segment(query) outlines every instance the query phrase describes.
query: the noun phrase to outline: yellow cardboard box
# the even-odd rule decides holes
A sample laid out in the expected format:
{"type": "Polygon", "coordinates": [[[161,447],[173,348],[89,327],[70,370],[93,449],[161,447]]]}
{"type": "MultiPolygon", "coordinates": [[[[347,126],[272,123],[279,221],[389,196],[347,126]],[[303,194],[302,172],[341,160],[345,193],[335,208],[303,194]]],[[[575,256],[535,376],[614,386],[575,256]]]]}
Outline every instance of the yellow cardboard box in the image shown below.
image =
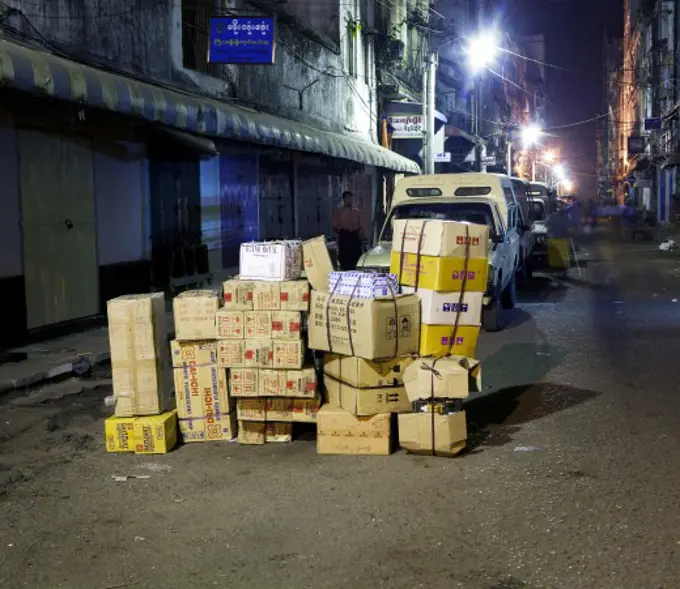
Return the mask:
{"type": "Polygon", "coordinates": [[[338,354],[326,353],[324,357],[324,373],[340,381],[358,388],[370,388],[398,386],[403,384],[403,377],[405,369],[413,362],[413,356],[405,356],[383,361],[372,361],[350,356],[343,356],[338,354]]]}
{"type": "MultiPolygon", "coordinates": [[[[416,287],[416,275],[418,279],[418,287],[438,291],[455,292],[461,290],[464,280],[466,264],[465,259],[461,257],[441,257],[421,256],[419,264],[417,254],[402,254],[392,251],[390,272],[398,275],[400,285],[416,287]],[[417,267],[421,268],[417,274],[417,267]]],[[[487,258],[470,258],[467,262],[467,279],[465,283],[465,292],[486,292],[489,268],[487,258]]]]}
{"type": "Polygon", "coordinates": [[[420,302],[416,294],[399,295],[393,300],[388,299],[372,300],[330,295],[313,290],[309,322],[309,345],[311,349],[325,351],[372,360],[390,358],[417,353],[420,321],[420,302]]]}
{"type": "Polygon", "coordinates": [[[134,433],[133,425],[136,418],[132,417],[127,417],[123,418],[117,417],[111,417],[105,420],[105,432],[106,448],[107,452],[135,452],[134,433]]]}
{"type": "Polygon", "coordinates": [[[236,414],[233,412],[228,414],[214,414],[209,416],[194,418],[179,418],[179,424],[180,432],[184,443],[215,441],[228,441],[233,439],[236,435],[236,414]]]}
{"type": "Polygon", "coordinates": [[[327,403],[319,411],[317,417],[317,453],[324,455],[332,454],[353,455],[390,455],[392,446],[391,439],[391,415],[387,413],[366,417],[357,417],[342,408],[327,403]]]}
{"type": "Polygon", "coordinates": [[[140,417],[136,418],[133,423],[133,428],[135,451],[138,454],[163,454],[172,450],[175,446],[177,442],[177,411],[173,410],[159,415],[140,417]]]}
{"type": "Polygon", "coordinates": [[[467,435],[465,410],[447,415],[443,415],[427,413],[414,413],[402,414],[398,415],[399,435],[399,445],[410,453],[434,455],[450,457],[459,454],[466,446],[467,435]]]}
{"type": "Polygon", "coordinates": [[[450,354],[458,356],[466,356],[472,358],[476,357],[476,349],[480,328],[475,326],[459,326],[457,330],[455,340],[450,348],[450,339],[453,334],[453,327],[447,325],[443,326],[439,325],[421,325],[420,336],[420,356],[438,356],[450,354]]]}
{"type": "Polygon", "coordinates": [[[324,381],[328,396],[328,402],[333,405],[341,407],[354,415],[365,416],[381,413],[412,411],[412,405],[407,396],[404,386],[380,388],[370,388],[360,389],[340,382],[327,376],[324,381]]]}

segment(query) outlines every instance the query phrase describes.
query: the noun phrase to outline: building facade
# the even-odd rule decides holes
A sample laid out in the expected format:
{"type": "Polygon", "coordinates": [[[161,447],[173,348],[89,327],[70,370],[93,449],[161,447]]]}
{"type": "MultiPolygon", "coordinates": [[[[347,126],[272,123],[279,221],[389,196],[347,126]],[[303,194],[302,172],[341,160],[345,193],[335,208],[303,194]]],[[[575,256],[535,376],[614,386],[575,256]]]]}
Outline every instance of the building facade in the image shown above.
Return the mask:
{"type": "Polygon", "coordinates": [[[239,243],[250,240],[331,235],[331,216],[345,188],[354,191],[366,234],[370,235],[375,211],[384,205],[384,187],[398,174],[419,172],[418,164],[378,145],[379,113],[374,2],[331,2],[293,1],[284,4],[193,0],[135,3],[113,0],[105,11],[95,0],[47,0],[28,3],[5,1],[0,38],[0,169],[4,180],[0,219],[0,270],[3,341],[15,341],[27,332],[102,314],[107,299],[124,293],[168,290],[201,277],[220,277],[236,265],[239,243]],[[237,18],[244,15],[276,17],[274,64],[264,65],[227,65],[207,63],[211,17],[237,18]]]}

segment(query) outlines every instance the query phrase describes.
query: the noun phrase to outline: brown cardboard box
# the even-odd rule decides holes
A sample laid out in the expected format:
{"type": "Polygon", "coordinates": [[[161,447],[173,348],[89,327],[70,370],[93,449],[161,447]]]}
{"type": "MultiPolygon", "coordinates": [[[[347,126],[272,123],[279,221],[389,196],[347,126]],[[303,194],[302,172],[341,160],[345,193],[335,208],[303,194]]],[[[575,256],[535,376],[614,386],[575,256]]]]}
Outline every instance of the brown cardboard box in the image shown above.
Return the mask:
{"type": "Polygon", "coordinates": [[[293,422],[302,422],[311,423],[315,422],[322,403],[320,395],[312,399],[292,399],[293,403],[293,422]]]}
{"type": "Polygon", "coordinates": [[[372,361],[350,356],[343,356],[338,354],[326,353],[324,357],[324,373],[340,381],[358,388],[370,388],[400,386],[403,382],[405,369],[414,361],[413,356],[405,356],[383,361],[372,361]]]}
{"type": "Polygon", "coordinates": [[[237,408],[237,417],[239,421],[266,421],[266,398],[240,398],[236,400],[237,408]]]}
{"type": "Polygon", "coordinates": [[[174,368],[178,368],[186,366],[206,365],[217,363],[217,344],[214,340],[204,341],[183,341],[173,340],[171,343],[171,350],[172,364],[174,368]]]}
{"type": "Polygon", "coordinates": [[[266,440],[266,425],[264,422],[246,421],[239,421],[238,434],[238,444],[255,445],[263,445],[266,440]]]}
{"type": "Polygon", "coordinates": [[[116,417],[129,417],[139,415],[150,415],[162,413],[171,406],[172,380],[170,357],[167,341],[165,306],[165,299],[162,293],[141,295],[127,295],[110,300],[107,305],[112,377],[116,417]]]}
{"type": "Polygon", "coordinates": [[[431,358],[419,358],[405,370],[404,382],[408,398],[411,402],[432,397],[440,399],[460,399],[467,398],[469,394],[481,392],[481,366],[479,361],[470,358],[458,356],[449,356],[435,360],[431,358]]]}
{"type": "Polygon", "coordinates": [[[398,412],[407,412],[412,410],[412,405],[408,398],[404,387],[373,388],[359,389],[340,382],[327,375],[324,380],[329,403],[341,407],[354,415],[365,416],[381,413],[398,412]]]}
{"type": "Polygon", "coordinates": [[[191,418],[187,419],[183,418],[179,418],[179,427],[183,442],[188,443],[210,441],[228,441],[233,439],[236,435],[236,412],[212,417],[191,418]]]}
{"type": "Polygon", "coordinates": [[[231,396],[235,398],[240,397],[258,397],[261,386],[260,370],[252,368],[246,368],[242,369],[230,369],[229,390],[231,396]]]}
{"type": "Polygon", "coordinates": [[[301,339],[302,335],[301,331],[302,319],[301,312],[293,311],[254,311],[245,313],[245,323],[246,327],[245,331],[247,339],[266,339],[270,338],[282,340],[296,340],[301,339]]]}
{"type": "Polygon", "coordinates": [[[173,299],[173,309],[176,339],[181,340],[200,340],[215,339],[215,315],[221,304],[221,299],[211,290],[193,290],[181,293],[173,299]]]}
{"type": "Polygon", "coordinates": [[[221,309],[215,313],[215,337],[218,339],[232,339],[239,340],[245,338],[245,321],[244,316],[247,312],[221,309]]]}
{"type": "Polygon", "coordinates": [[[326,403],[317,414],[317,454],[384,455],[389,455],[391,451],[391,414],[382,414],[369,417],[356,417],[339,407],[326,403]]]}
{"type": "Polygon", "coordinates": [[[309,323],[309,347],[316,350],[329,351],[349,356],[355,356],[370,360],[390,358],[418,353],[420,314],[420,303],[417,295],[400,295],[394,300],[380,300],[352,299],[348,297],[336,296],[331,297],[324,293],[313,290],[309,323]],[[350,345],[350,333],[353,346],[350,345]]]}
{"type": "Polygon", "coordinates": [[[329,293],[329,274],[334,270],[324,236],[320,236],[303,242],[303,249],[304,271],[307,279],[311,285],[313,290],[319,291],[325,293],[329,293]]]}
{"type": "Polygon", "coordinates": [[[266,397],[286,396],[286,370],[266,369],[259,369],[259,396],[266,397]]]}
{"type": "Polygon", "coordinates": [[[263,339],[261,340],[245,340],[244,361],[246,367],[259,368],[268,368],[273,366],[274,360],[274,352],[273,341],[270,339],[263,339]]]}
{"type": "Polygon", "coordinates": [[[294,280],[296,281],[273,282],[254,282],[253,305],[254,310],[265,311],[308,311],[309,307],[309,283],[305,280],[294,280]]]}
{"type": "Polygon", "coordinates": [[[292,441],[293,423],[276,422],[274,423],[266,423],[265,428],[265,439],[266,443],[287,443],[292,441]]]}
{"type": "Polygon", "coordinates": [[[487,258],[489,245],[489,226],[461,222],[430,219],[396,219],[393,224],[393,232],[392,251],[409,253],[435,257],[465,257],[467,248],[465,241],[469,241],[469,258],[487,258]]]}
{"type": "Polygon", "coordinates": [[[398,415],[399,435],[399,443],[402,448],[412,453],[442,456],[454,456],[460,453],[465,447],[467,438],[466,419],[465,412],[461,411],[447,415],[442,415],[427,413],[414,413],[402,414],[398,415]],[[434,452],[433,449],[433,425],[434,427],[434,452]]]}
{"type": "Polygon", "coordinates": [[[285,341],[273,340],[273,367],[279,369],[284,369],[299,370],[303,368],[305,356],[305,346],[303,340],[293,341],[285,341]]]}
{"type": "Polygon", "coordinates": [[[223,282],[223,291],[224,305],[225,309],[237,311],[247,311],[253,309],[253,298],[254,282],[234,279],[223,282]]]}
{"type": "Polygon", "coordinates": [[[259,388],[260,396],[275,397],[313,398],[316,396],[317,386],[316,372],[313,367],[300,370],[289,370],[261,369],[259,372],[259,388]]]}
{"type": "Polygon", "coordinates": [[[321,405],[319,397],[312,399],[268,398],[253,399],[249,398],[237,398],[237,416],[240,421],[293,422],[314,422],[318,411],[321,405]]]}
{"type": "Polygon", "coordinates": [[[265,398],[265,409],[266,421],[293,421],[293,407],[294,403],[293,399],[285,398],[265,398]]]}
{"type": "Polygon", "coordinates": [[[246,345],[245,340],[219,340],[217,344],[218,365],[225,368],[242,368],[246,367],[245,355],[246,345]]]}

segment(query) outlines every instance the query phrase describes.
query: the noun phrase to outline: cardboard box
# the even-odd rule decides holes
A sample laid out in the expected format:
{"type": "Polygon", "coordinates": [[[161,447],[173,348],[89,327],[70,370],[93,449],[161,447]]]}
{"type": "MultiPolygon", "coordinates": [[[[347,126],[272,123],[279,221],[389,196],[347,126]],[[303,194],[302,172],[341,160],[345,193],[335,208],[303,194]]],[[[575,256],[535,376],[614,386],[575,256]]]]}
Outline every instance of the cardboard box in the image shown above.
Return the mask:
{"type": "Polygon", "coordinates": [[[308,311],[309,307],[309,283],[305,280],[294,280],[296,281],[273,282],[254,282],[253,305],[254,310],[267,311],[308,311]]]}
{"type": "Polygon", "coordinates": [[[318,384],[316,371],[314,367],[310,367],[299,370],[287,370],[285,373],[285,396],[297,398],[315,398],[317,395],[318,384]]]}
{"type": "Polygon", "coordinates": [[[110,417],[105,420],[105,432],[106,448],[107,452],[135,452],[134,431],[133,424],[136,418],[132,417],[118,418],[120,417],[110,417]]]}
{"type": "Polygon", "coordinates": [[[391,360],[379,361],[371,361],[349,356],[327,353],[324,357],[324,373],[342,382],[358,388],[366,388],[389,387],[402,385],[404,372],[407,366],[413,362],[413,356],[398,357],[391,360]]]}
{"type": "Polygon", "coordinates": [[[218,339],[234,339],[236,340],[245,339],[245,333],[246,329],[245,316],[248,312],[227,310],[221,309],[216,312],[215,317],[215,333],[214,337],[218,339]]]}
{"type": "Polygon", "coordinates": [[[413,402],[417,400],[433,398],[438,399],[465,399],[472,393],[481,392],[481,366],[478,360],[460,356],[447,356],[436,360],[432,358],[419,358],[406,369],[404,376],[404,383],[409,401],[413,402]]]}
{"type": "Polygon", "coordinates": [[[317,414],[317,453],[324,455],[332,454],[353,455],[389,455],[391,451],[391,414],[376,415],[369,417],[357,417],[339,407],[326,403],[317,414]]]}
{"type": "Polygon", "coordinates": [[[467,244],[469,241],[469,251],[468,256],[472,258],[487,258],[489,249],[489,226],[462,222],[431,219],[396,219],[393,223],[393,232],[392,251],[397,252],[403,252],[435,257],[466,257],[467,244]]]}
{"type": "MultiPolygon", "coordinates": [[[[466,264],[465,258],[421,256],[419,266],[420,270],[417,274],[418,260],[417,254],[392,252],[390,271],[398,275],[400,285],[416,287],[416,276],[418,280],[418,287],[437,291],[458,292],[463,287],[466,264]]],[[[465,281],[465,292],[486,292],[488,276],[488,258],[470,258],[467,262],[467,281],[465,281]]]]}
{"type": "Polygon", "coordinates": [[[179,427],[183,442],[187,443],[217,441],[228,441],[233,439],[236,434],[236,413],[231,413],[195,418],[179,418],[179,427]]]}
{"type": "Polygon", "coordinates": [[[221,340],[217,342],[217,348],[218,366],[225,368],[242,368],[246,367],[245,356],[246,344],[245,340],[221,340]]]}
{"type": "Polygon", "coordinates": [[[133,428],[135,451],[138,454],[163,454],[172,450],[175,446],[177,442],[177,411],[173,410],[159,415],[139,417],[133,421],[133,428]]]}
{"type": "Polygon", "coordinates": [[[140,295],[126,295],[108,301],[107,307],[113,390],[115,401],[115,416],[120,417],[160,414],[171,406],[172,381],[170,355],[167,340],[165,301],[163,293],[140,295]]]}
{"type": "Polygon", "coordinates": [[[239,420],[244,422],[251,421],[274,422],[280,421],[285,422],[314,422],[318,411],[321,405],[321,401],[319,397],[312,399],[270,398],[249,399],[243,398],[237,399],[237,416],[239,420]]]}
{"type": "Polygon", "coordinates": [[[238,434],[238,443],[248,445],[261,445],[265,444],[266,438],[266,425],[264,422],[246,421],[239,421],[238,434]]]}
{"type": "Polygon", "coordinates": [[[231,397],[259,397],[261,385],[260,383],[260,370],[252,368],[245,368],[243,369],[231,369],[229,379],[229,390],[231,397]]]}
{"type": "Polygon", "coordinates": [[[240,249],[240,278],[246,280],[281,281],[295,280],[300,278],[302,270],[302,242],[295,240],[242,243],[240,249]]]}
{"type": "Polygon", "coordinates": [[[370,360],[382,359],[408,355],[417,353],[420,323],[420,301],[416,295],[399,295],[395,300],[350,300],[349,297],[331,296],[313,290],[308,331],[310,349],[332,352],[349,356],[355,356],[370,360]]]}
{"type": "Polygon", "coordinates": [[[231,408],[227,385],[226,370],[214,364],[211,365],[193,366],[173,369],[178,412],[180,418],[198,418],[232,412],[231,408]]]}
{"type": "Polygon", "coordinates": [[[328,376],[323,379],[327,393],[327,399],[329,403],[341,407],[354,415],[365,416],[381,413],[400,412],[407,412],[412,410],[412,405],[407,396],[404,386],[381,388],[372,388],[360,389],[336,380],[328,376]]]}
{"type": "Polygon", "coordinates": [[[247,311],[253,309],[253,296],[254,282],[236,279],[231,279],[223,282],[223,290],[224,308],[233,311],[247,311]]]}
{"type": "Polygon", "coordinates": [[[396,274],[355,271],[344,271],[342,272],[331,272],[329,276],[329,288],[331,293],[343,296],[349,296],[362,299],[393,298],[399,291],[399,287],[396,274]]]}
{"type": "Polygon", "coordinates": [[[259,396],[266,397],[286,396],[286,370],[266,369],[258,369],[259,377],[259,396]]]}
{"type": "Polygon", "coordinates": [[[246,327],[245,331],[247,339],[265,339],[272,338],[282,340],[297,340],[302,338],[302,317],[301,312],[293,311],[253,311],[245,313],[245,323],[246,327]]]}
{"type": "Polygon", "coordinates": [[[402,414],[398,415],[399,435],[399,443],[402,448],[412,453],[451,457],[457,455],[465,448],[467,438],[466,417],[464,410],[450,415],[441,415],[429,413],[414,413],[402,414]]]}
{"type": "Polygon", "coordinates": [[[448,325],[421,325],[420,332],[420,356],[439,356],[449,354],[459,356],[465,356],[473,358],[476,356],[476,349],[480,328],[472,326],[459,326],[456,332],[455,341],[451,347],[450,342],[454,328],[448,325]]]}
{"type": "Polygon", "coordinates": [[[259,340],[246,340],[244,351],[244,363],[246,367],[255,368],[268,368],[273,367],[273,341],[270,339],[263,339],[259,340]]]}
{"type": "Polygon", "coordinates": [[[176,340],[184,341],[191,341],[215,339],[215,315],[221,304],[221,300],[212,290],[193,290],[183,292],[173,299],[173,310],[176,340]]]}
{"type": "Polygon", "coordinates": [[[313,290],[319,291],[325,293],[329,293],[329,275],[334,269],[328,250],[324,236],[320,236],[303,242],[304,271],[307,279],[311,285],[313,290]]]}
{"type": "Polygon", "coordinates": [[[266,423],[265,428],[265,443],[287,443],[292,441],[293,427],[293,423],[276,422],[274,423],[266,423]]]}
{"type": "Polygon", "coordinates": [[[413,287],[403,286],[401,292],[408,293],[415,292],[421,300],[421,324],[438,325],[455,325],[457,317],[460,313],[459,325],[466,326],[481,326],[484,292],[465,292],[460,304],[460,292],[441,292],[420,288],[416,291],[413,287]]]}
{"type": "Polygon", "coordinates": [[[173,340],[170,345],[171,349],[172,364],[174,368],[179,368],[187,366],[208,365],[217,363],[218,358],[217,349],[217,344],[214,340],[204,341],[183,341],[173,340]]]}
{"type": "Polygon", "coordinates": [[[293,341],[287,341],[273,340],[273,367],[277,369],[283,369],[298,370],[303,369],[305,357],[305,346],[303,340],[293,341]]]}

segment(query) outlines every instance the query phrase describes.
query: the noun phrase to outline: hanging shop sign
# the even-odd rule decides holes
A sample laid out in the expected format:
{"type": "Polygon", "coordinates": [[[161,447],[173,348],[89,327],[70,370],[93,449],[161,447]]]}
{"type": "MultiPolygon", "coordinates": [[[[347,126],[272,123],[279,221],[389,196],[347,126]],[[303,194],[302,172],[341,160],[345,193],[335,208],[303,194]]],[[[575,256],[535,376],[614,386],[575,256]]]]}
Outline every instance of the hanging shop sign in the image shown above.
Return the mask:
{"type": "Polygon", "coordinates": [[[423,139],[424,119],[422,115],[387,115],[388,124],[392,130],[392,139],[411,139],[416,138],[423,139]]]}
{"type": "Polygon", "coordinates": [[[653,118],[646,118],[644,121],[644,127],[645,131],[662,130],[662,119],[659,117],[655,117],[653,118]]]}
{"type": "Polygon", "coordinates": [[[645,152],[645,138],[640,136],[628,136],[628,154],[637,154],[645,152]]]}
{"type": "Polygon", "coordinates": [[[208,57],[208,63],[235,64],[273,64],[275,56],[275,19],[270,17],[243,16],[245,17],[211,18],[210,25],[210,43],[208,57]]]}

